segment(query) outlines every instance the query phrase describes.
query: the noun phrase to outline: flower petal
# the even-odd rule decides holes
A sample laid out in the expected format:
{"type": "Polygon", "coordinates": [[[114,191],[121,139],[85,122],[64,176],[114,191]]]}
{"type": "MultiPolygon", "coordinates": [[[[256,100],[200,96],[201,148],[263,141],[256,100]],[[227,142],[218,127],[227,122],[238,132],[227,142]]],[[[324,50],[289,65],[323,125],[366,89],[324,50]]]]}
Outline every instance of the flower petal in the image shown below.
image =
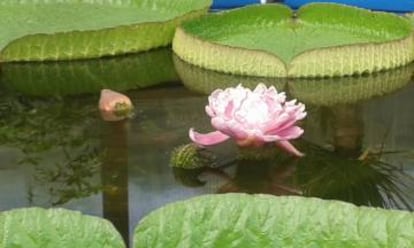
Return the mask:
{"type": "Polygon", "coordinates": [[[217,144],[222,142],[230,138],[228,135],[221,133],[223,132],[217,131],[212,132],[205,134],[203,134],[196,132],[192,127],[189,131],[189,136],[192,141],[197,144],[203,146],[208,146],[217,144]]]}
{"type": "Polygon", "coordinates": [[[299,157],[303,157],[304,155],[303,153],[298,150],[288,141],[280,141],[276,142],[276,146],[277,145],[289,153],[295,156],[299,157]]]}
{"type": "Polygon", "coordinates": [[[275,142],[283,140],[288,140],[295,139],[299,137],[303,134],[303,129],[297,126],[292,126],[294,127],[289,127],[275,134],[266,134],[261,136],[262,139],[266,142],[275,142]]]}
{"type": "Polygon", "coordinates": [[[223,120],[222,118],[216,117],[211,119],[211,123],[214,128],[231,137],[237,140],[244,139],[248,137],[249,136],[245,129],[243,125],[238,122],[232,121],[223,120]]]}
{"type": "Polygon", "coordinates": [[[299,137],[303,134],[304,130],[301,128],[297,126],[293,126],[289,127],[279,131],[277,134],[277,135],[281,137],[282,140],[286,140],[295,139],[299,137]]]}
{"type": "Polygon", "coordinates": [[[253,91],[253,93],[261,95],[264,95],[265,94],[267,90],[267,86],[263,83],[259,83],[259,85],[258,83],[253,91]]]}

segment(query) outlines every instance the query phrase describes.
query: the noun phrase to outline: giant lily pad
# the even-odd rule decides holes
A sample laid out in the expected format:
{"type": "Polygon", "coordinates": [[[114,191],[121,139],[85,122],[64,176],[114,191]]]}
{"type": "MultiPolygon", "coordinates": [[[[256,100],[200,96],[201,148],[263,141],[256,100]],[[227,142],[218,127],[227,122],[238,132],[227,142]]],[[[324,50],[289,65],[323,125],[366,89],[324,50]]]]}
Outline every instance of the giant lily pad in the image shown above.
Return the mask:
{"type": "Polygon", "coordinates": [[[204,196],[168,205],[151,213],[141,221],[134,231],[134,248],[147,247],[263,247],[396,247],[414,247],[414,214],[409,212],[362,207],[338,201],[330,201],[313,198],[291,197],[277,197],[266,195],[226,194],[204,196]]]}
{"type": "Polygon", "coordinates": [[[0,247],[7,248],[15,248],[19,247],[32,248],[78,248],[82,247],[95,248],[124,248],[125,246],[121,236],[109,221],[96,217],[83,215],[79,212],[62,209],[49,209],[49,210],[38,208],[24,208],[4,212],[0,214],[0,247]]]}
{"type": "Polygon", "coordinates": [[[291,77],[334,76],[357,74],[376,71],[400,66],[409,63],[413,58],[412,28],[408,19],[392,14],[371,11],[337,4],[316,3],[307,5],[295,12],[283,5],[256,5],[209,15],[199,19],[186,22],[176,30],[173,42],[173,49],[180,58],[196,65],[210,69],[236,74],[240,74],[256,76],[291,77]]]}
{"type": "Polygon", "coordinates": [[[180,1],[158,0],[120,0],[116,1],[106,0],[56,0],[44,1],[30,0],[26,1],[4,0],[0,2],[0,61],[58,60],[65,59],[88,58],[148,50],[155,47],[165,46],[171,42],[175,28],[181,21],[199,16],[207,12],[212,0],[184,0],[180,1]]]}

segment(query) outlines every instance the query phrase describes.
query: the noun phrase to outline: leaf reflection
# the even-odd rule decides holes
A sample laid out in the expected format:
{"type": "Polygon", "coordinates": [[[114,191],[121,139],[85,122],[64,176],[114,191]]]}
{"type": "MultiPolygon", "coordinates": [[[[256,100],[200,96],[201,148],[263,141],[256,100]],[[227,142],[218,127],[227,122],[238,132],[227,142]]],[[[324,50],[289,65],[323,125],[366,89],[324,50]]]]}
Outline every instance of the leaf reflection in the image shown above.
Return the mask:
{"type": "Polygon", "coordinates": [[[58,162],[53,166],[49,167],[45,167],[38,165],[35,166],[33,178],[37,185],[47,185],[47,190],[52,206],[61,205],[73,199],[86,197],[92,194],[98,193],[102,188],[94,179],[99,171],[101,166],[102,157],[102,153],[91,147],[86,147],[78,154],[74,155],[66,151],[64,162],[58,162]]]}
{"type": "Polygon", "coordinates": [[[103,88],[108,88],[119,91],[130,89],[144,88],[173,81],[177,81],[177,75],[174,69],[171,56],[171,49],[163,48],[141,53],[112,57],[96,59],[68,61],[44,62],[6,63],[2,64],[2,72],[0,75],[0,82],[7,89],[23,93],[27,95],[45,96],[56,95],[73,95],[89,93],[97,93],[103,88]]]}
{"type": "Polygon", "coordinates": [[[365,75],[340,77],[316,78],[280,78],[258,77],[233,75],[206,69],[195,66],[188,63],[173,55],[174,65],[180,78],[185,86],[192,91],[205,94],[209,94],[217,88],[223,88],[232,87],[241,84],[246,87],[253,88],[259,83],[263,83],[269,86],[275,86],[278,91],[284,91],[289,92],[291,97],[296,98],[303,103],[321,106],[334,106],[337,104],[354,103],[391,93],[401,88],[410,83],[411,78],[414,68],[414,64],[412,64],[394,69],[365,75]]]}
{"type": "Polygon", "coordinates": [[[222,163],[222,167],[203,167],[195,170],[179,168],[174,169],[174,174],[177,180],[189,187],[202,186],[207,183],[199,179],[208,174],[220,179],[219,185],[216,190],[217,193],[241,192],[250,193],[261,193],[277,195],[301,195],[309,197],[317,197],[325,199],[336,199],[351,202],[357,205],[363,205],[387,208],[395,208],[412,209],[407,193],[413,179],[399,167],[383,161],[382,154],[385,152],[370,153],[363,158],[345,156],[341,153],[328,150],[316,145],[302,140],[296,144],[305,152],[306,156],[300,159],[293,158],[281,153],[274,153],[271,159],[268,152],[267,158],[256,156],[256,159],[238,154],[232,163],[222,163]],[[235,170],[228,170],[230,165],[235,170]]]}
{"type": "Polygon", "coordinates": [[[96,132],[96,122],[99,121],[96,106],[96,99],[84,98],[68,98],[54,97],[43,99],[10,94],[3,95],[0,101],[1,114],[0,123],[0,143],[5,147],[14,148],[22,153],[18,156],[18,164],[31,173],[29,181],[28,194],[29,202],[38,204],[43,200],[42,204],[61,205],[73,199],[85,197],[97,193],[101,186],[99,181],[95,178],[100,166],[104,152],[97,149],[100,134],[96,132]]]}
{"type": "Polygon", "coordinates": [[[303,143],[306,147],[307,155],[306,159],[296,161],[297,174],[296,176],[298,184],[302,187],[305,195],[310,196],[314,196],[326,199],[337,199],[352,202],[357,205],[364,205],[388,208],[401,208],[412,209],[407,194],[409,187],[408,183],[414,179],[409,175],[404,172],[401,167],[384,162],[381,156],[384,152],[373,153],[368,155],[362,159],[355,157],[346,157],[336,152],[330,151],[309,143],[303,143]]]}

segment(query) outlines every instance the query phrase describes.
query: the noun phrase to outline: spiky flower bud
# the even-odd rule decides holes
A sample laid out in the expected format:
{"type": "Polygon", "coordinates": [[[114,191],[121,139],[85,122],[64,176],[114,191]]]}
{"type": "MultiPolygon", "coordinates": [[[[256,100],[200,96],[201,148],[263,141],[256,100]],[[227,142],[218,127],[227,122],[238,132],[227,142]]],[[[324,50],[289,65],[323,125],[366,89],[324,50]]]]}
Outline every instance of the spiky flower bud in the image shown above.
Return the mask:
{"type": "Polygon", "coordinates": [[[172,151],[170,159],[170,164],[172,167],[176,167],[180,168],[189,169],[201,168],[202,167],[211,166],[215,164],[216,156],[212,152],[200,147],[193,143],[188,143],[190,144],[181,145],[177,147],[172,151]]]}

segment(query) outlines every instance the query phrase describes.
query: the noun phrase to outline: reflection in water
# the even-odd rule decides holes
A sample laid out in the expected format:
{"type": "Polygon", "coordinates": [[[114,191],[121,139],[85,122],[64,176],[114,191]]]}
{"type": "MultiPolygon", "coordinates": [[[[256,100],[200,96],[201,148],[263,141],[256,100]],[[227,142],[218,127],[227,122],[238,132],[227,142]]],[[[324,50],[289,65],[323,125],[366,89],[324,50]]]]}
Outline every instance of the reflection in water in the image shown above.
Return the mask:
{"type": "MultiPolygon", "coordinates": [[[[177,180],[184,185],[188,187],[200,187],[205,185],[207,183],[204,181],[200,180],[199,175],[209,169],[208,167],[205,167],[193,169],[188,169],[176,167],[173,167],[173,173],[176,180],[177,180]]],[[[226,174],[220,170],[217,170],[218,172],[223,174],[226,176],[228,175],[226,174]]],[[[214,171],[216,170],[212,169],[210,169],[214,171]]]]}
{"type": "Polygon", "coordinates": [[[26,97],[4,96],[1,100],[2,115],[0,121],[0,142],[3,146],[17,148],[22,154],[18,161],[19,165],[27,167],[27,170],[33,172],[28,194],[29,202],[40,202],[48,198],[47,202],[42,202],[41,204],[61,205],[75,198],[82,198],[97,193],[100,188],[100,183],[95,179],[101,162],[101,153],[97,147],[98,134],[93,128],[97,120],[94,116],[95,109],[90,107],[87,99],[78,99],[74,100],[58,98],[44,99],[31,99],[26,97]],[[89,139],[85,139],[87,132],[89,139]]]}
{"type": "Polygon", "coordinates": [[[307,104],[317,105],[332,106],[336,104],[353,103],[390,93],[407,85],[410,81],[414,68],[414,64],[412,64],[392,70],[360,76],[325,78],[301,78],[297,79],[253,77],[239,76],[232,75],[205,69],[192,65],[174,56],[174,62],[177,72],[183,83],[190,90],[201,93],[208,94],[217,88],[223,88],[232,87],[240,83],[247,87],[253,88],[259,83],[264,83],[269,86],[274,85],[278,91],[285,91],[289,93],[294,97],[307,104]]]}
{"type": "MultiPolygon", "coordinates": [[[[300,195],[312,197],[319,197],[325,199],[335,199],[355,203],[353,204],[389,208],[413,209],[407,192],[414,186],[412,177],[407,174],[399,167],[383,162],[380,153],[371,153],[359,158],[350,157],[336,152],[327,150],[305,141],[300,141],[298,147],[305,152],[306,156],[299,159],[289,157],[281,153],[274,152],[273,157],[267,159],[256,155],[257,159],[246,159],[238,154],[232,165],[235,169],[234,173],[228,173],[227,165],[222,168],[218,167],[206,167],[195,169],[174,168],[173,172],[177,180],[189,187],[201,187],[207,183],[199,178],[209,175],[220,178],[224,182],[217,189],[217,193],[241,192],[250,193],[261,193],[277,195],[300,195]]],[[[246,148],[238,152],[244,153],[246,148]]],[[[272,149],[270,146],[263,149],[272,149]]],[[[255,148],[256,153],[261,151],[255,148]]]]}
{"type": "Polygon", "coordinates": [[[29,95],[45,96],[48,95],[71,95],[87,93],[96,93],[104,88],[108,88],[119,91],[131,89],[143,88],[159,84],[178,80],[172,61],[172,53],[170,49],[164,48],[141,53],[122,56],[97,59],[74,61],[44,62],[6,63],[1,65],[0,81],[6,89],[14,90],[29,95]]]}
{"type": "Polygon", "coordinates": [[[309,133],[308,136],[312,136],[312,132],[313,132],[320,127],[321,132],[323,132],[323,136],[329,141],[331,149],[335,150],[335,152],[344,155],[357,157],[361,155],[363,149],[364,131],[365,128],[363,118],[363,106],[360,104],[348,104],[344,105],[338,105],[331,107],[314,107],[313,112],[316,116],[318,113],[320,118],[312,118],[307,122],[304,123],[305,127],[319,126],[309,133]]]}
{"type": "MultiPolygon", "coordinates": [[[[102,123],[97,107],[98,95],[77,97],[50,97],[46,99],[18,95],[0,90],[0,209],[35,205],[48,207],[56,205],[110,218],[126,239],[131,228],[150,211],[169,202],[185,199],[197,195],[215,192],[259,192],[278,195],[293,194],[351,201],[357,204],[399,208],[412,208],[414,203],[412,194],[413,180],[409,175],[413,170],[409,167],[414,161],[400,153],[388,154],[399,149],[412,149],[414,142],[411,132],[414,121],[411,111],[413,88],[404,88],[401,94],[378,97],[372,101],[367,98],[386,94],[406,84],[411,73],[409,67],[359,78],[327,79],[320,81],[294,81],[275,79],[245,78],[223,74],[209,74],[195,70],[182,72],[175,60],[178,71],[185,84],[200,92],[207,92],[218,86],[227,87],[225,83],[254,85],[258,82],[277,85],[309,106],[309,116],[303,123],[306,136],[295,144],[308,155],[302,159],[294,159],[277,153],[275,159],[260,158],[259,163],[245,156],[238,156],[236,147],[233,143],[224,144],[213,151],[218,158],[213,168],[205,167],[192,170],[168,167],[169,154],[178,145],[188,143],[188,129],[193,126],[210,131],[210,121],[203,111],[208,99],[178,87],[151,88],[139,91],[127,92],[136,107],[136,117],[128,122],[102,123]],[[10,189],[20,189],[24,193],[10,195],[10,189]]],[[[62,66],[41,64],[29,68],[27,64],[2,65],[2,81],[6,88],[37,95],[51,94],[64,95],[99,91],[102,86],[120,89],[136,88],[140,81],[153,82],[170,81],[178,76],[171,69],[171,59],[149,67],[127,56],[107,64],[107,59],[94,62],[97,66],[81,65],[62,66]]]]}
{"type": "MultiPolygon", "coordinates": [[[[203,186],[206,182],[199,179],[207,174],[212,174],[226,182],[219,187],[217,192],[231,192],[268,193],[277,195],[292,194],[300,194],[330,199],[337,199],[354,202],[355,204],[385,207],[406,208],[411,209],[412,205],[405,194],[410,187],[405,184],[412,179],[397,166],[386,164],[380,154],[384,151],[377,149],[378,144],[364,144],[364,126],[362,101],[394,91],[409,83],[414,65],[405,66],[395,70],[356,77],[309,79],[296,79],[258,78],[235,76],[203,69],[186,63],[175,57],[174,62],[180,77],[189,89],[203,93],[209,93],[217,87],[229,87],[241,83],[254,87],[259,82],[274,85],[309,105],[309,118],[304,121],[306,140],[313,137],[312,125],[323,132],[325,137],[321,140],[315,140],[319,145],[307,145],[303,148],[307,154],[303,159],[293,161],[256,160],[239,159],[234,162],[235,169],[231,176],[227,173],[228,169],[209,168],[193,170],[178,169],[174,169],[175,177],[187,185],[203,186]],[[322,113],[320,120],[314,113],[322,113]]],[[[311,144],[303,139],[302,144],[311,144]]]]}
{"type": "Polygon", "coordinates": [[[0,142],[3,147],[13,147],[22,152],[17,166],[23,167],[25,171],[30,171],[27,190],[28,202],[31,205],[48,207],[53,206],[62,206],[76,199],[84,198],[102,192],[102,201],[103,217],[111,220],[121,233],[127,243],[129,234],[128,193],[128,185],[127,122],[120,122],[108,123],[105,130],[98,129],[101,122],[97,106],[97,97],[85,98],[57,98],[43,99],[20,96],[3,96],[0,105],[2,109],[0,123],[0,142]],[[104,134],[103,149],[101,143],[101,130],[104,134]]]}
{"type": "Polygon", "coordinates": [[[327,199],[335,199],[347,201],[360,205],[365,205],[377,207],[411,209],[413,208],[412,201],[407,193],[414,186],[412,177],[405,172],[398,166],[392,165],[383,161],[382,155],[383,151],[367,153],[360,157],[348,156],[323,149],[315,145],[308,143],[304,143],[307,154],[307,158],[296,162],[297,174],[297,182],[303,189],[304,195],[319,197],[327,199]]]}
{"type": "Polygon", "coordinates": [[[129,210],[128,187],[128,154],[127,141],[128,133],[126,120],[119,122],[115,122],[107,123],[104,141],[104,145],[106,153],[104,161],[102,165],[101,175],[103,187],[103,217],[111,221],[123,237],[126,244],[129,242],[129,210]]]}
{"type": "Polygon", "coordinates": [[[21,161],[21,163],[27,162],[33,164],[34,173],[33,174],[33,184],[28,188],[29,202],[34,204],[36,201],[36,192],[47,192],[45,196],[49,198],[48,202],[53,206],[57,206],[62,205],[74,199],[83,198],[98,193],[101,189],[101,185],[97,182],[96,177],[100,170],[101,160],[101,155],[97,150],[86,147],[79,152],[79,154],[73,155],[73,151],[69,151],[65,148],[61,148],[64,155],[63,161],[57,161],[51,166],[46,166],[40,161],[36,162],[32,160],[21,161]]]}
{"type": "Polygon", "coordinates": [[[410,64],[396,69],[360,76],[340,77],[316,79],[309,79],[289,80],[287,88],[292,96],[299,99],[306,104],[321,106],[334,106],[338,104],[350,104],[361,102],[370,99],[374,97],[383,96],[391,93],[406,86],[411,80],[414,69],[414,64],[410,64]]]}
{"type": "Polygon", "coordinates": [[[221,186],[219,188],[217,192],[220,193],[239,192],[254,193],[261,193],[277,195],[302,195],[301,189],[294,184],[292,179],[296,169],[295,167],[289,164],[276,166],[273,160],[261,160],[257,161],[253,160],[238,160],[237,166],[235,174],[233,178],[221,186]]]}
{"type": "Polygon", "coordinates": [[[286,84],[287,80],[283,78],[255,77],[250,77],[237,75],[233,75],[219,72],[211,70],[207,70],[197,66],[188,63],[180,59],[178,56],[174,55],[173,59],[176,70],[181,80],[185,87],[192,91],[205,94],[209,94],[217,88],[224,88],[238,86],[236,85],[241,84],[246,87],[253,88],[259,83],[263,83],[269,86],[275,86],[279,90],[284,89],[286,84]]]}

